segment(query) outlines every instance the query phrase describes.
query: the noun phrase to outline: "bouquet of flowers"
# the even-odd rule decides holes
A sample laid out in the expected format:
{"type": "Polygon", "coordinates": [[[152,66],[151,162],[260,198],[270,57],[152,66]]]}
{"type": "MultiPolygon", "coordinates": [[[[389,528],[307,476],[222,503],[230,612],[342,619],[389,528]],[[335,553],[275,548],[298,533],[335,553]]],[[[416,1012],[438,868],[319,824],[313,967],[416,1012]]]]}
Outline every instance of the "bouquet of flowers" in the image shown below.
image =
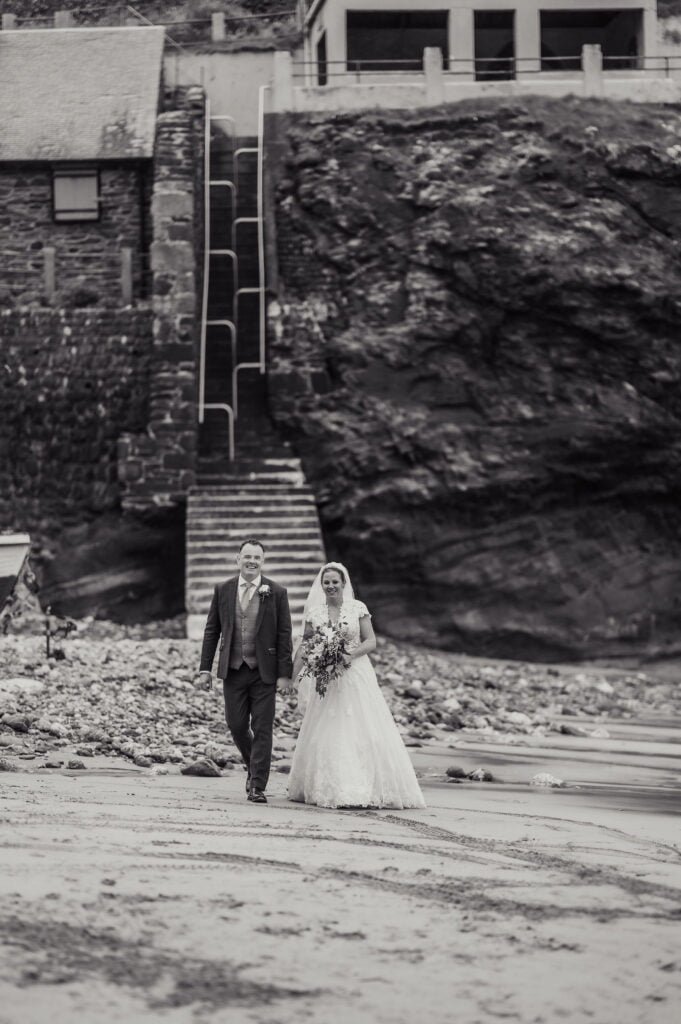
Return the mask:
{"type": "Polygon", "coordinates": [[[325,696],[329,683],[342,674],[348,664],[347,637],[345,630],[336,626],[316,626],[313,631],[303,642],[302,651],[305,674],[314,679],[316,691],[321,697],[325,696]]]}

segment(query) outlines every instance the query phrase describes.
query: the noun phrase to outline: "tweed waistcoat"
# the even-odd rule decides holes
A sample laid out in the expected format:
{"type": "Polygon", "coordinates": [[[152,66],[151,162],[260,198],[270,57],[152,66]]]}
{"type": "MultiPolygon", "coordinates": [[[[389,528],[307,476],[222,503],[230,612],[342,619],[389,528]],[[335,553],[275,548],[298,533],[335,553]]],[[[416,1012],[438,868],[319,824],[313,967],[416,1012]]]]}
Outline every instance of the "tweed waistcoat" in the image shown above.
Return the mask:
{"type": "Polygon", "coordinates": [[[234,631],[230,657],[230,668],[238,669],[244,661],[252,669],[257,666],[256,647],[255,649],[256,623],[260,601],[259,595],[255,591],[244,613],[242,610],[239,598],[239,587],[237,587],[235,610],[234,631]]]}

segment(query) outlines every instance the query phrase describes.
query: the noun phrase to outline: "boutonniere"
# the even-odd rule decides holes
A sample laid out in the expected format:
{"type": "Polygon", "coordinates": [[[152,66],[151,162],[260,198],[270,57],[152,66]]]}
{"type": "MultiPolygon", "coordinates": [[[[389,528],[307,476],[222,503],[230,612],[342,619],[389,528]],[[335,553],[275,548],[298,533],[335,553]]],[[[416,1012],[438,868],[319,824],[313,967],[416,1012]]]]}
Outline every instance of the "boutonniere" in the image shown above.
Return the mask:
{"type": "Polygon", "coordinates": [[[258,592],[261,602],[271,595],[271,587],[267,584],[263,584],[258,588],[258,592]]]}

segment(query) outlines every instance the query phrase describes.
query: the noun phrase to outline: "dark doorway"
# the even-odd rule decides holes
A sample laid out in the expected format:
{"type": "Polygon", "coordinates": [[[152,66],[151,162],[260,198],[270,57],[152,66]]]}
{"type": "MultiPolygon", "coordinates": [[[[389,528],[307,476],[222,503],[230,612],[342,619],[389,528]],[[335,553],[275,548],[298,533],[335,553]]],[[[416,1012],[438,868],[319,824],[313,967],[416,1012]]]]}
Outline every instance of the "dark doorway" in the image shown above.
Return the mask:
{"type": "Polygon", "coordinates": [[[640,66],[640,56],[642,51],[643,11],[639,9],[624,10],[561,10],[541,11],[541,70],[580,70],[582,46],[588,44],[600,44],[603,54],[603,66],[607,69],[635,68],[640,66]]]}
{"type": "Polygon", "coordinates": [[[506,80],[515,78],[515,41],[514,22],[515,12],[510,10],[486,10],[474,12],[475,50],[475,80],[506,80]]]}
{"type": "Polygon", "coordinates": [[[441,49],[446,68],[449,56],[448,45],[448,12],[439,10],[411,11],[348,11],[346,24],[347,38],[347,69],[355,71],[363,70],[378,71],[403,71],[420,70],[423,65],[423,52],[426,47],[436,47],[441,49]]]}
{"type": "Polygon", "coordinates": [[[325,30],[318,40],[316,49],[317,65],[317,80],[319,86],[324,86],[328,83],[327,64],[327,55],[326,32],[325,30]]]}

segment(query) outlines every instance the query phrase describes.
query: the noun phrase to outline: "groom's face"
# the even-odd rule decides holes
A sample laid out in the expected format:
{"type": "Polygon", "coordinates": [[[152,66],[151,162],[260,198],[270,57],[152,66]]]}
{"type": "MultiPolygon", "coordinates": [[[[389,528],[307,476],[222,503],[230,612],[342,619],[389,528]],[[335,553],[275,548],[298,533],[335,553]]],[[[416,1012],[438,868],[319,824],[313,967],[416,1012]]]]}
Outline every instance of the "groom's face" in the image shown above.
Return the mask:
{"type": "Polygon", "coordinates": [[[261,571],[264,560],[264,553],[262,549],[259,545],[251,544],[247,544],[242,549],[237,557],[237,564],[241,574],[245,580],[252,580],[256,578],[261,571]]]}

